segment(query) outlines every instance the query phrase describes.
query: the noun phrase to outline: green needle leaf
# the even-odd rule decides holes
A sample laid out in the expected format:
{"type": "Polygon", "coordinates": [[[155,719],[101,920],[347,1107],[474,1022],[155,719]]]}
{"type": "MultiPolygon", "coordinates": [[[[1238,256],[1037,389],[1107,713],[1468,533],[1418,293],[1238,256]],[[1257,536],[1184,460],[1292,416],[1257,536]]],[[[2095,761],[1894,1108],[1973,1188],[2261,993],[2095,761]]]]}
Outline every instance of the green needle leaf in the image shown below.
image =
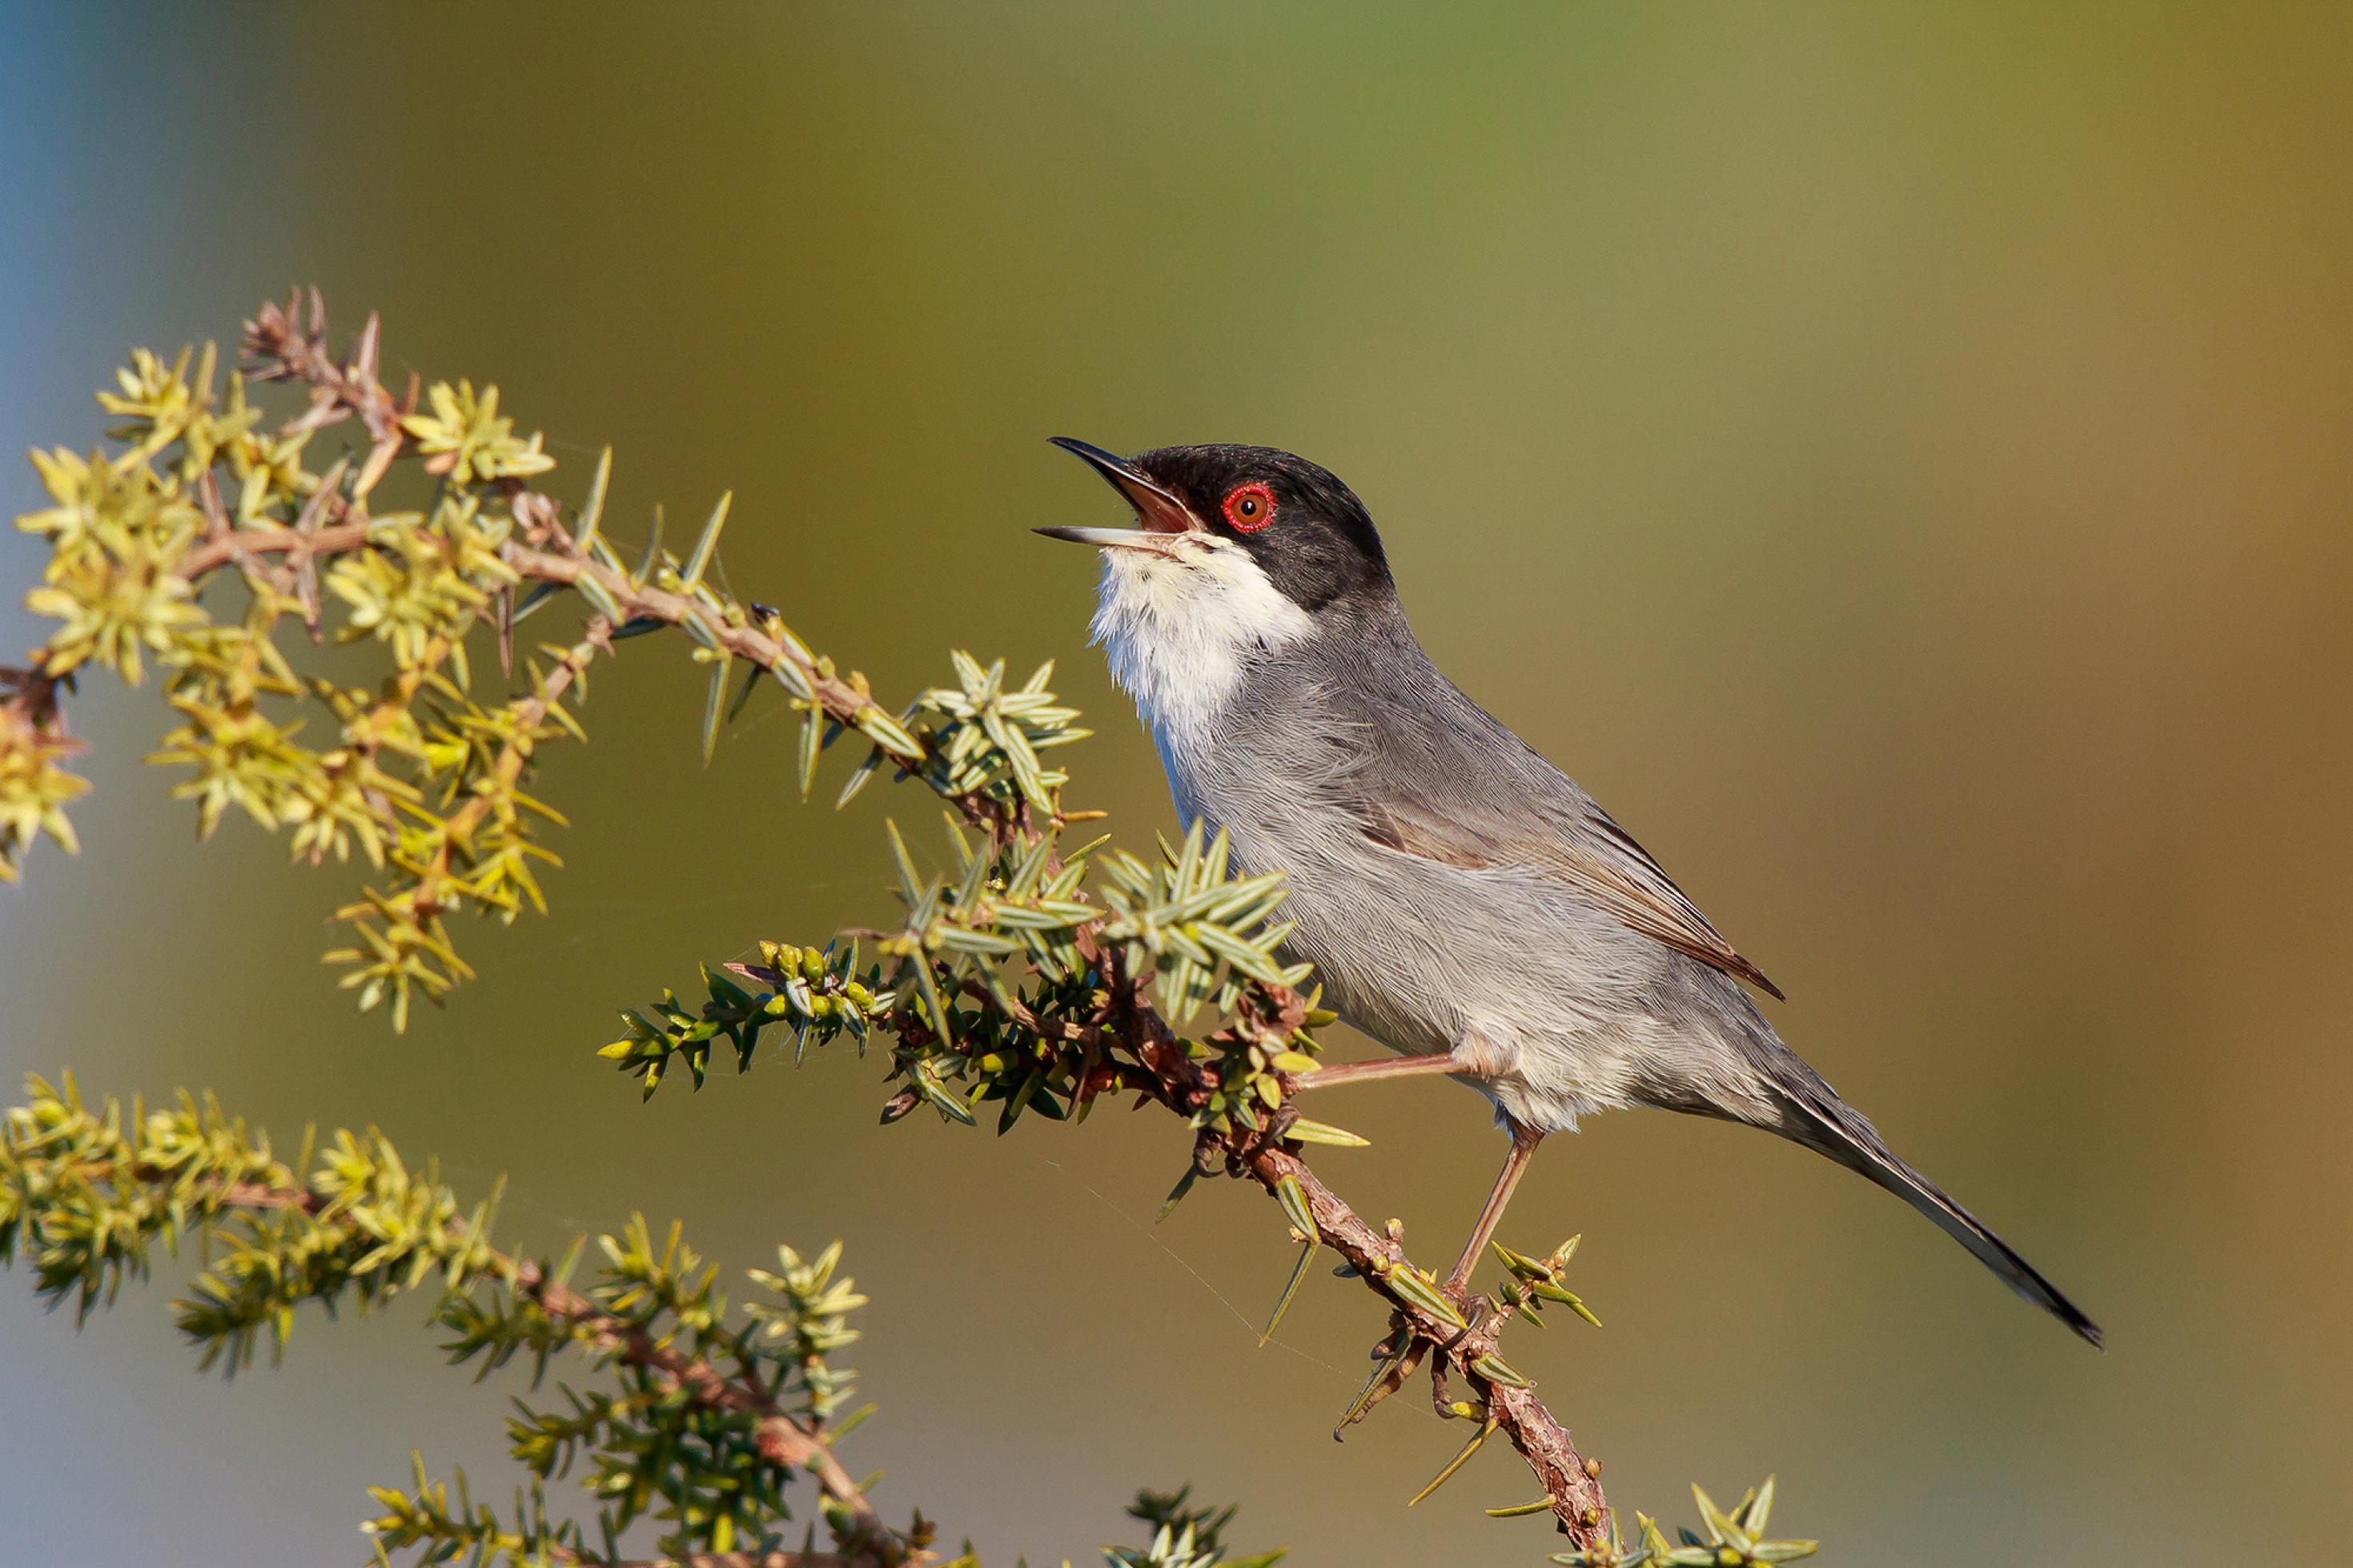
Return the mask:
{"type": "Polygon", "coordinates": [[[798,776],[802,798],[807,801],[812,788],[819,757],[823,722],[820,713],[812,708],[805,716],[799,732],[797,750],[798,776]]]}
{"type": "Polygon", "coordinates": [[[613,450],[608,445],[602,451],[586,503],[583,508],[573,536],[575,548],[586,552],[597,537],[612,467],[613,450]]]}
{"type": "Polygon", "coordinates": [[[1433,1280],[1421,1271],[1409,1266],[1392,1268],[1385,1279],[1393,1294],[1455,1329],[1467,1328],[1467,1322],[1455,1304],[1438,1289],[1433,1280]]]}
{"type": "Polygon", "coordinates": [[[1502,1508],[1483,1510],[1487,1517],[1498,1519],[1523,1517],[1549,1511],[1553,1505],[1553,1500],[1548,1495],[1526,1503],[1502,1508]]]}
{"type": "Polygon", "coordinates": [[[1449,1464],[1409,1501],[1408,1508],[1412,1508],[1435,1491],[1456,1474],[1484,1442],[1497,1428],[1498,1423],[1492,1419],[1484,1422],[1449,1464]]]}
{"type": "MultiPolygon", "coordinates": [[[[732,723],[739,718],[749,700],[757,683],[766,671],[764,666],[754,663],[747,666],[747,671],[728,710],[727,721],[732,723]]],[[[807,791],[804,788],[804,798],[807,791]]]]}
{"type": "Polygon", "coordinates": [[[733,659],[723,655],[713,665],[707,693],[702,731],[702,757],[706,765],[712,760],[723,718],[726,689],[733,659]]]}
{"type": "Polygon", "coordinates": [[[1369,1140],[1341,1128],[1305,1118],[1299,1118],[1292,1121],[1284,1135],[1303,1142],[1341,1147],[1369,1147],[1369,1140]]]}
{"type": "Polygon", "coordinates": [[[1188,1164],[1173,1187],[1155,1216],[1155,1224],[1165,1221],[1198,1180],[1199,1173],[1197,1167],[1188,1164]]]}
{"type": "Polygon", "coordinates": [[[1303,1237],[1312,1243],[1319,1235],[1303,1187],[1295,1176],[1285,1174],[1277,1184],[1276,1195],[1293,1226],[1303,1237]]]}
{"type": "Polygon", "coordinates": [[[701,582],[711,563],[732,501],[732,491],[726,491],[720,498],[694,547],[681,576],[685,591],[691,592],[701,582]]]}
{"type": "Polygon", "coordinates": [[[1261,1348],[1270,1342],[1303,1282],[1317,1250],[1317,1245],[1312,1240],[1301,1248],[1299,1257],[1259,1342],[1261,1348]]]}
{"type": "Polygon", "coordinates": [[[653,512],[649,533],[638,566],[631,575],[633,582],[641,586],[649,580],[655,566],[660,559],[660,549],[664,525],[664,509],[657,503],[653,512]]]}

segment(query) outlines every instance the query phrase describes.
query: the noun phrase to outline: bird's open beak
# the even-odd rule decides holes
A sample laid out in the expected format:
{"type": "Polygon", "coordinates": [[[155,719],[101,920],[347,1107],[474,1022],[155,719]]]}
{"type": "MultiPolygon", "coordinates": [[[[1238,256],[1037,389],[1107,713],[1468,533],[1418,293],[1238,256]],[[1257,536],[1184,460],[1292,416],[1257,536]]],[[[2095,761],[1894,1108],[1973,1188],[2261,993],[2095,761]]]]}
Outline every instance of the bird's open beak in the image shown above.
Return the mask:
{"type": "Polygon", "coordinates": [[[1054,526],[1033,530],[1045,537],[1107,548],[1137,549],[1166,553],[1176,538],[1202,527],[1182,500],[1126,460],[1088,442],[1060,436],[1051,442],[1088,462],[1134,507],[1139,529],[1094,528],[1054,526]]]}

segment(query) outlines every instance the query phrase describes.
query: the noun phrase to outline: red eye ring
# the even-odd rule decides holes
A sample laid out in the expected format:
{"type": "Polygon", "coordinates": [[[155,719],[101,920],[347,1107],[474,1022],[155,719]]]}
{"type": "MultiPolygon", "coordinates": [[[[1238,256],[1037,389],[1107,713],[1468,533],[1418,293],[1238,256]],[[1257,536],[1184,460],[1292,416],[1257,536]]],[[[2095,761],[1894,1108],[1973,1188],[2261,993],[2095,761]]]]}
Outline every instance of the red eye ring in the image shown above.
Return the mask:
{"type": "Polygon", "coordinates": [[[1276,510],[1275,496],[1267,485],[1251,481],[1237,487],[1227,494],[1222,504],[1223,513],[1229,523],[1238,531],[1251,532],[1263,529],[1273,521],[1276,510]]]}

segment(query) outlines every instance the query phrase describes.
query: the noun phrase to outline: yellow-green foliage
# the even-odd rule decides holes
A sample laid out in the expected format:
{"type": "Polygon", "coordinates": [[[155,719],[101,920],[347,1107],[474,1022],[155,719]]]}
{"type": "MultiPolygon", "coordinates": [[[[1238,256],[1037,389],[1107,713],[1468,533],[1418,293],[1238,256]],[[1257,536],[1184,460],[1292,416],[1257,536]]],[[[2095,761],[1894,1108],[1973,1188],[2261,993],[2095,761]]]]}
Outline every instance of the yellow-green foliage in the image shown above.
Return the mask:
{"type": "MultiPolygon", "coordinates": [[[[589,656],[586,647],[551,649],[526,665],[523,694],[487,706],[475,699],[466,639],[521,579],[502,553],[516,537],[515,479],[544,471],[551,460],[496,415],[496,394],[435,386],[430,414],[402,413],[358,361],[346,367],[346,396],[316,394],[282,424],[268,424],[243,372],[220,377],[213,346],[168,362],[141,350],[99,402],[119,419],[116,451],[33,453],[50,505],[16,520],[52,552],[28,607],[58,622],[0,714],[0,865],[8,875],[35,827],[71,844],[58,805],[75,791],[54,768],[62,746],[57,692],[95,665],[135,685],[156,668],[177,721],[152,759],[183,772],[174,795],[195,802],[204,835],[233,811],[288,837],[294,855],[314,861],[360,855],[390,877],[340,913],[354,941],[339,953],[365,1007],[388,1000],[400,1022],[414,994],[438,996],[467,971],[450,945],[443,917],[465,907],[507,918],[542,899],[533,866],[554,858],[533,840],[533,821],[554,816],[522,788],[533,748],[573,725],[557,700],[589,656]],[[298,669],[293,658],[321,637],[383,644],[391,670],[373,690],[298,669]],[[417,509],[372,509],[393,460],[408,456],[438,479],[417,509]],[[364,463],[340,454],[313,471],[322,432],[357,416],[373,430],[364,463]],[[237,578],[242,595],[210,588],[218,576],[237,578]]],[[[318,347],[289,310],[265,310],[247,338],[256,380],[289,378],[318,347]]]]}
{"type": "MultiPolygon", "coordinates": [[[[27,606],[58,624],[25,668],[0,671],[0,878],[11,879],[37,835],[75,847],[64,807],[84,786],[60,765],[73,750],[59,701],[85,670],[104,668],[134,685],[157,669],[176,721],[152,759],[181,773],[174,795],[195,803],[201,834],[233,814],[286,837],[294,857],[315,863],[358,855],[380,875],[338,913],[349,941],[332,953],[364,1009],[388,1004],[397,1027],[417,995],[438,1000],[470,971],[455,949],[447,919],[463,910],[510,921],[526,906],[544,909],[541,870],[557,863],[541,833],[563,818],[527,788],[537,748],[561,735],[576,735],[586,667],[620,638],[665,626],[684,629],[711,678],[706,735],[715,734],[730,671],[773,674],[807,720],[807,754],[849,727],[876,742],[874,761],[950,772],[987,762],[966,742],[955,755],[931,755],[865,694],[864,681],[813,657],[771,613],[754,613],[706,581],[727,507],[723,498],[684,561],[652,542],[627,566],[599,531],[609,454],[567,527],[554,500],[529,488],[555,466],[538,436],[519,437],[494,388],[434,383],[417,409],[378,382],[374,321],[345,359],[331,358],[316,296],[259,310],[243,336],[244,369],[222,373],[213,346],[167,361],[141,350],[98,401],[117,420],[111,448],[32,454],[50,504],[16,520],[51,551],[27,606]],[[588,611],[576,636],[515,655],[513,626],[565,590],[577,591],[588,611]],[[345,685],[307,656],[321,641],[375,644],[386,668],[375,685],[345,685]],[[273,416],[259,399],[273,382],[296,389],[273,416]],[[473,667],[491,648],[501,674],[487,680],[473,667]]],[[[1035,691],[1024,715],[1002,703],[975,721],[1015,746],[1019,784],[1039,805],[1057,776],[1039,769],[1033,748],[1060,740],[1050,695],[1035,691]]]]}
{"type": "Polygon", "coordinates": [[[166,1107],[83,1102],[69,1079],[58,1089],[35,1079],[26,1101],[0,1117],[0,1264],[23,1258],[45,1298],[88,1312],[193,1238],[207,1261],[176,1304],[177,1323],[206,1365],[236,1373],[264,1338],[280,1354],[304,1308],[375,1307],[402,1294],[426,1295],[451,1361],[485,1377],[520,1356],[537,1388],[556,1360],[576,1362],[596,1381],[562,1389],[561,1401],[519,1402],[506,1426],[509,1454],[529,1479],[506,1510],[472,1500],[461,1472],[453,1488],[429,1479],[420,1457],[411,1486],[373,1489],[379,1512],[363,1525],[380,1562],[412,1550],[421,1563],[617,1564],[634,1557],[613,1545],[638,1520],[654,1521],[663,1563],[702,1552],[781,1552],[824,1522],[835,1561],[884,1567],[936,1561],[925,1521],[888,1528],[828,1447],[863,1415],[840,1416],[856,1374],[831,1359],[859,1339],[848,1317],[866,1301],[840,1269],[838,1244],[811,1258],[780,1247],[775,1268],[746,1271],[750,1289],[733,1307],[719,1275],[671,1230],[659,1240],[641,1218],[595,1241],[598,1265],[583,1271],[580,1239],[561,1258],[519,1256],[492,1245],[492,1205],[463,1203],[429,1164],[412,1168],[379,1132],[340,1132],[282,1161],[262,1133],[186,1095],[166,1107]],[[545,1484],[575,1470],[592,1500],[587,1523],[550,1504],[545,1484]],[[817,1477],[807,1530],[793,1530],[796,1482],[817,1477]]]}
{"type": "Polygon", "coordinates": [[[70,854],[79,845],[64,806],[88,790],[88,783],[59,765],[79,748],[54,726],[44,726],[6,695],[11,688],[0,683],[0,882],[17,879],[16,861],[37,835],[46,834],[70,854]]]}

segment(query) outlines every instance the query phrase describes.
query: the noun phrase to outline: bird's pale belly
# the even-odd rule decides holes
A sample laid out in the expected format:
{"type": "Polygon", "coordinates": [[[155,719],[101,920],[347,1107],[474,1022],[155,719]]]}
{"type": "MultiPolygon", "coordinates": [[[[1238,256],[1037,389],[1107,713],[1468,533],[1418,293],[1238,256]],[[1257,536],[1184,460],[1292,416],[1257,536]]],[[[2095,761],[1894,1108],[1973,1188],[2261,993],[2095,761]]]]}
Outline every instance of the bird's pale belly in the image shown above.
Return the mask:
{"type": "Polygon", "coordinates": [[[1351,1026],[1399,1053],[1462,1055],[1468,1081],[1524,1123],[1546,1131],[1568,1129],[1589,1111],[1638,1103],[1662,1055],[1689,1054],[1693,1042],[1675,1039],[1653,996],[1666,975],[1663,949],[1598,915],[1530,896],[1527,887],[1490,885],[1509,873],[1468,872],[1389,853],[1367,843],[1351,824],[1319,824],[1302,816],[1282,824],[1303,831],[1271,835],[1261,827],[1230,828],[1238,868],[1283,869],[1292,889],[1281,916],[1297,923],[1287,947],[1314,966],[1327,1003],[1351,1026]]]}

